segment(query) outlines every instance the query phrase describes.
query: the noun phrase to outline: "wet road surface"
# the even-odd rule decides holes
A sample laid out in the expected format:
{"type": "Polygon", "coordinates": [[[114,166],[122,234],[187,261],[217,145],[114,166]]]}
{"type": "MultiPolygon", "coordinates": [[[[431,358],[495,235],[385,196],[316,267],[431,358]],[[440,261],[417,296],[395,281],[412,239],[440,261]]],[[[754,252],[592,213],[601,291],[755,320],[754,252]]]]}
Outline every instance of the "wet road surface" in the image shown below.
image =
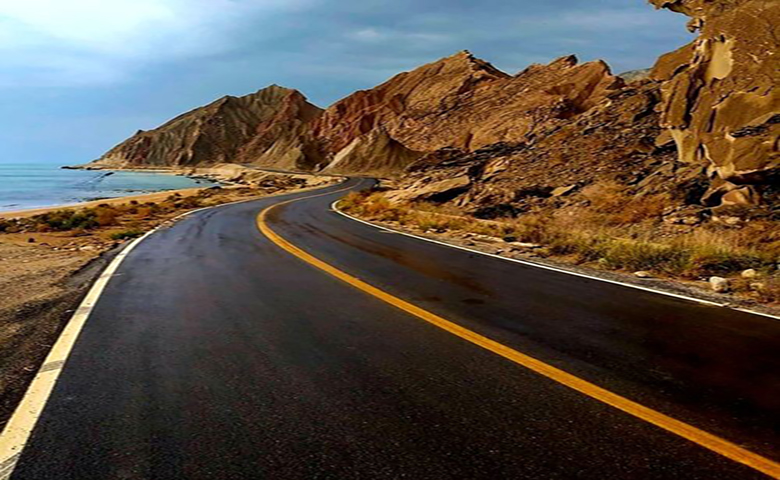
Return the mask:
{"type": "MultiPolygon", "coordinates": [[[[257,212],[284,199],[311,197],[311,192],[200,211],[147,239],[131,252],[107,287],[80,336],[11,479],[17,480],[162,479],[498,479],[740,479],[767,478],[755,471],[532,372],[409,315],[326,274],[277,247],[255,228],[257,212]]],[[[609,390],[776,460],[780,421],[780,321],[473,254],[378,230],[329,211],[332,202],[344,194],[337,185],[332,193],[274,208],[268,223],[279,235],[325,262],[409,302],[609,390]]],[[[368,180],[352,179],[346,185],[356,189],[370,185],[368,180]]]]}

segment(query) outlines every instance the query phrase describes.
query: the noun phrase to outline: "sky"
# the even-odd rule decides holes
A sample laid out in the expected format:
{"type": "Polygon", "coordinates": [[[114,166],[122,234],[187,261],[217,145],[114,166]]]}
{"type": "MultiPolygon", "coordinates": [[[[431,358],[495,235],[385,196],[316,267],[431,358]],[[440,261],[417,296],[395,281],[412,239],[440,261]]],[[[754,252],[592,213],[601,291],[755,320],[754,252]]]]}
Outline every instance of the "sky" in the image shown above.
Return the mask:
{"type": "Polygon", "coordinates": [[[172,117],[225,95],[244,95],[274,83],[302,91],[311,102],[324,107],[358,89],[370,88],[395,74],[466,49],[508,73],[516,73],[531,63],[546,63],[573,52],[583,61],[605,59],[616,73],[651,66],[658,56],[691,41],[683,16],[666,11],[656,11],[643,0],[169,0],[0,0],[0,162],[49,162],[73,164],[89,162],[140,129],[149,130],[172,117]]]}

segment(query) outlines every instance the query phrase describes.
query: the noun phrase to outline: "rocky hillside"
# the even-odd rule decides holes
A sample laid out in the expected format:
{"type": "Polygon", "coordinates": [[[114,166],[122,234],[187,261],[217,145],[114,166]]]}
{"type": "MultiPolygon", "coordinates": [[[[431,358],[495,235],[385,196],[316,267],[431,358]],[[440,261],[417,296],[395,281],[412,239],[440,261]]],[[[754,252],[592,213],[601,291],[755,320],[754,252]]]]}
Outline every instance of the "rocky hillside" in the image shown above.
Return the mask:
{"type": "Polygon", "coordinates": [[[575,56],[564,57],[545,66],[535,65],[512,77],[466,52],[460,53],[400,75],[371,90],[357,92],[329,107],[315,124],[315,134],[323,140],[326,155],[334,155],[358,137],[378,128],[384,129],[389,136],[415,151],[428,152],[447,147],[454,147],[469,151],[499,142],[513,142],[532,137],[552,124],[564,122],[594,106],[611,90],[619,87],[624,82],[611,74],[605,62],[594,62],[578,65],[575,56]]]}
{"type": "Polygon", "coordinates": [[[547,65],[534,65],[512,76],[465,51],[396,76],[372,89],[355,92],[323,111],[307,102],[299,92],[274,86],[241,98],[228,97],[179,117],[151,132],[140,132],[105,155],[95,165],[114,167],[166,166],[187,167],[232,163],[329,173],[402,178],[398,197],[445,199],[480,212],[522,212],[537,204],[552,205],[581,201],[579,193],[592,184],[614,182],[631,195],[668,194],[679,206],[718,207],[749,205],[772,209],[778,194],[780,113],[780,94],[777,89],[779,3],[762,0],[650,0],[654,5],[691,16],[690,28],[701,32],[694,42],[660,58],[652,70],[615,76],[603,61],[579,64],[575,56],[563,57],[547,65]],[[455,186],[449,193],[436,192],[436,185],[455,186]]]}
{"type": "MultiPolygon", "coordinates": [[[[630,78],[630,85],[614,82],[590,95],[590,102],[566,116],[556,116],[550,107],[557,103],[547,95],[558,86],[545,89],[522,73],[511,80],[531,86],[524,91],[523,103],[540,105],[532,133],[520,127],[512,129],[513,138],[473,151],[460,145],[427,155],[409,167],[393,196],[400,199],[432,199],[451,202],[481,216],[510,215],[536,210],[554,209],[589,201],[581,193],[591,185],[608,184],[633,198],[663,193],[671,198],[666,212],[673,218],[703,219],[715,214],[746,214],[735,207],[750,206],[750,215],[771,218],[778,216],[778,196],[780,189],[780,157],[778,150],[780,127],[780,94],[776,88],[780,66],[777,56],[780,3],[760,0],[682,1],[652,0],[655,5],[691,15],[690,29],[702,31],[694,42],[660,58],[648,77],[630,78]]],[[[539,76],[562,77],[556,68],[573,69],[573,62],[562,65],[560,60],[550,65],[533,67],[539,76]]]]}
{"type": "Polygon", "coordinates": [[[141,131],[113,149],[90,166],[95,167],[126,168],[165,167],[201,167],[224,163],[249,164],[291,170],[314,169],[322,162],[318,149],[311,139],[309,126],[322,110],[307,102],[304,96],[297,91],[277,86],[270,86],[255,93],[241,97],[226,96],[206,106],[184,114],[151,131],[141,131]]]}
{"type": "Polygon", "coordinates": [[[670,192],[680,204],[695,203],[706,189],[706,177],[701,166],[681,163],[677,159],[673,143],[663,133],[656,110],[661,102],[659,86],[649,81],[613,90],[606,95],[600,103],[566,122],[551,121],[541,123],[536,134],[517,142],[501,142],[470,152],[455,148],[443,149],[427,155],[409,167],[394,196],[399,199],[416,200],[450,201],[483,218],[518,214],[539,209],[560,207],[568,203],[582,202],[581,191],[590,185],[607,182],[630,186],[635,195],[670,192]],[[457,182],[446,181],[457,178],[457,182]]]}

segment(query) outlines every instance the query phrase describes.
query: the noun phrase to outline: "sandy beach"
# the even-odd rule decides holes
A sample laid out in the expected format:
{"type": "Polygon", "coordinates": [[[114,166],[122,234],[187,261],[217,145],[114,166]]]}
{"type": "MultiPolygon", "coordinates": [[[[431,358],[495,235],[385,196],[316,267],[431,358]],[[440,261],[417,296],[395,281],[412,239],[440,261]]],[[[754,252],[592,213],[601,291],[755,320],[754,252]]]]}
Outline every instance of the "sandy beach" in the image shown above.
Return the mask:
{"type": "Polygon", "coordinates": [[[172,195],[178,194],[185,197],[195,195],[206,189],[204,188],[189,188],[191,189],[170,190],[158,192],[112,198],[55,206],[0,212],[0,218],[10,219],[11,218],[27,218],[53,211],[65,209],[69,209],[90,208],[105,204],[116,206],[129,204],[132,200],[141,203],[162,201],[172,195]]]}

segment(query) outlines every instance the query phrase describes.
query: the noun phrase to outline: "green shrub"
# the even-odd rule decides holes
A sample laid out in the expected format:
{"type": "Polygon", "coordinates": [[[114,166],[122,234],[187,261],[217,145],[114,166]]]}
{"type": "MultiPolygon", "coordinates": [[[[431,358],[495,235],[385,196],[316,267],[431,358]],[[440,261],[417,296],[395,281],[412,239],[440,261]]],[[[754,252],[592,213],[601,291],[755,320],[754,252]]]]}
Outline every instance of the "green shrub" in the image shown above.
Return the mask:
{"type": "Polygon", "coordinates": [[[96,219],[97,216],[95,211],[91,209],[81,211],[69,210],[58,210],[33,217],[32,220],[38,226],[45,226],[44,230],[48,229],[56,231],[66,231],[76,229],[91,229],[100,225],[96,219]]]}
{"type": "Polygon", "coordinates": [[[109,236],[114,240],[123,240],[136,238],[144,234],[144,232],[138,229],[129,229],[113,233],[109,236]]]}

